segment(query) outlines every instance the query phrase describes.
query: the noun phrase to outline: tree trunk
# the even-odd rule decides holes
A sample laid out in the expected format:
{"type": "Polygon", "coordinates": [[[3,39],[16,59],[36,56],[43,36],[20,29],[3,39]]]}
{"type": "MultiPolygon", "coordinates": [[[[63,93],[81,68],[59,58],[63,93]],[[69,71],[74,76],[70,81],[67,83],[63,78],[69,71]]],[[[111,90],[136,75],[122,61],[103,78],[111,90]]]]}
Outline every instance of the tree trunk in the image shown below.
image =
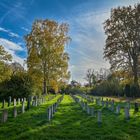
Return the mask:
{"type": "Polygon", "coordinates": [[[46,95],[47,93],[46,86],[47,88],[46,77],[46,62],[44,62],[43,75],[43,94],[46,95]]]}
{"type": "Polygon", "coordinates": [[[44,76],[43,87],[43,94],[46,95],[47,94],[46,85],[46,78],[44,76]]]}
{"type": "Polygon", "coordinates": [[[137,87],[138,85],[138,77],[137,72],[134,72],[134,83],[137,87]]]}
{"type": "Polygon", "coordinates": [[[138,85],[138,67],[137,58],[133,60],[134,62],[133,67],[134,79],[134,83],[137,87],[138,85]]]}

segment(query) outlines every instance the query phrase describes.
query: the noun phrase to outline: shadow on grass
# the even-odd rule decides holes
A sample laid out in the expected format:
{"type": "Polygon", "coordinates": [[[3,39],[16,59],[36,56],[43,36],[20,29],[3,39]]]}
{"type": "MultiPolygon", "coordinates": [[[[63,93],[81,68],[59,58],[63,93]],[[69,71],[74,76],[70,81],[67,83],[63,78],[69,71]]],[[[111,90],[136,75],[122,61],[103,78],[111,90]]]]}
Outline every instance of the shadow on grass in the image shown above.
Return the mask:
{"type": "Polygon", "coordinates": [[[53,118],[50,122],[47,122],[46,113],[46,109],[49,104],[45,105],[43,105],[39,108],[36,108],[29,112],[25,114],[23,114],[11,122],[7,122],[6,124],[0,125],[0,140],[6,139],[13,140],[17,140],[15,139],[22,140],[67,140],[120,140],[139,140],[140,138],[140,133],[139,135],[140,129],[139,125],[140,119],[136,120],[133,118],[128,121],[125,121],[124,118],[122,111],[121,114],[117,116],[110,111],[106,109],[103,109],[103,111],[102,118],[103,122],[100,127],[98,126],[97,122],[97,118],[95,117],[88,116],[85,112],[81,110],[80,106],[73,101],[70,96],[66,95],[65,97],[64,95],[64,99],[62,102],[59,106],[56,113],[53,118]]]}

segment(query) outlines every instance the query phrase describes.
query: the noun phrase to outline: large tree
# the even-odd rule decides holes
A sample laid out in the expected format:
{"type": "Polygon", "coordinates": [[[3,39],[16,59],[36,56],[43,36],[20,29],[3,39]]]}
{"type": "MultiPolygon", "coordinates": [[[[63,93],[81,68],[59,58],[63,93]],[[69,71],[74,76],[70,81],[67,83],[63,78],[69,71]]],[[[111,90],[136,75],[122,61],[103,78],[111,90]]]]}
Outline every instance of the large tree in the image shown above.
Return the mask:
{"type": "Polygon", "coordinates": [[[55,21],[51,20],[36,20],[33,24],[31,32],[25,37],[27,45],[28,54],[27,61],[28,70],[31,75],[34,75],[35,80],[39,81],[39,77],[41,78],[40,81],[43,81],[43,93],[46,94],[47,92],[47,87],[52,83],[61,81],[67,78],[68,76],[68,62],[69,58],[67,53],[65,52],[65,48],[66,44],[70,38],[68,36],[68,25],[64,23],[60,24],[55,21]]]}
{"type": "Polygon", "coordinates": [[[104,51],[105,59],[106,57],[109,61],[113,70],[127,70],[133,77],[134,84],[138,85],[138,61],[140,54],[140,4],[138,4],[134,6],[123,7],[119,7],[111,10],[111,14],[110,18],[106,20],[104,24],[106,25],[104,27],[105,31],[106,36],[107,34],[106,45],[104,51]]]}

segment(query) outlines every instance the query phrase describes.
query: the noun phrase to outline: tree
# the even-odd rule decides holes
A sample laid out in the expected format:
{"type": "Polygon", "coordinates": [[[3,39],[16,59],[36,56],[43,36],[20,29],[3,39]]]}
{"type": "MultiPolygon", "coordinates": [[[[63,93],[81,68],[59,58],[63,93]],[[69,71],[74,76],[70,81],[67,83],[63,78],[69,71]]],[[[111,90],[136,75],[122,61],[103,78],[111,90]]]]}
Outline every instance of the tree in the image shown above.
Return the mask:
{"type": "Polygon", "coordinates": [[[9,62],[12,61],[12,56],[6,51],[5,51],[4,47],[0,45],[0,82],[4,81],[5,79],[9,79],[12,72],[12,70],[10,68],[9,62]]]}
{"type": "Polygon", "coordinates": [[[21,71],[23,72],[18,72],[10,77],[10,79],[7,79],[2,82],[1,81],[0,88],[0,97],[4,98],[8,98],[10,95],[12,98],[23,97],[27,97],[32,94],[33,94],[34,86],[34,84],[31,77],[27,72],[25,72],[21,71]]]}
{"type": "Polygon", "coordinates": [[[110,18],[106,20],[104,24],[105,33],[107,36],[105,49],[104,47],[104,55],[106,59],[108,59],[111,65],[111,69],[116,70],[126,70],[133,76],[133,80],[135,85],[138,85],[138,58],[140,54],[140,4],[137,4],[139,5],[124,7],[119,7],[111,10],[111,14],[110,18]]]}
{"type": "Polygon", "coordinates": [[[14,75],[19,72],[23,72],[24,71],[24,67],[21,66],[23,65],[19,64],[21,63],[15,62],[10,65],[12,70],[13,74],[14,75]]]}
{"type": "Polygon", "coordinates": [[[92,87],[96,82],[96,77],[94,73],[94,70],[90,69],[88,69],[86,74],[86,78],[85,79],[87,80],[89,87],[92,87]]]}
{"type": "Polygon", "coordinates": [[[67,53],[65,51],[65,46],[69,39],[70,39],[67,34],[68,34],[68,25],[64,23],[60,24],[59,25],[56,21],[50,20],[37,20],[33,23],[32,30],[25,38],[26,41],[28,54],[27,61],[28,70],[31,75],[34,76],[34,79],[38,79],[40,76],[40,81],[43,81],[43,94],[47,94],[47,89],[51,86],[50,83],[55,83],[51,80],[56,80],[55,84],[60,81],[66,79],[67,79],[69,73],[68,72],[68,62],[69,58],[67,53]]]}

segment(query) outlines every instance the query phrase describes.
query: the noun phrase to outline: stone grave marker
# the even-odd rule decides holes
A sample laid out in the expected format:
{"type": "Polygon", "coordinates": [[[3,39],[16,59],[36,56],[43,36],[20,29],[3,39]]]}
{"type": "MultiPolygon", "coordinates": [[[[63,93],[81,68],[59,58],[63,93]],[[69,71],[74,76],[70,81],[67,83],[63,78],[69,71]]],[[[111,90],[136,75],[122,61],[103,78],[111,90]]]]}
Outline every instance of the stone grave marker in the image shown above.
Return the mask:
{"type": "Polygon", "coordinates": [[[22,113],[26,112],[25,111],[24,101],[22,101],[22,113]]]}
{"type": "Polygon", "coordinates": [[[52,110],[51,105],[50,108],[49,106],[47,110],[48,116],[47,114],[48,118],[48,121],[50,121],[52,117],[52,110]]]}
{"type": "Polygon", "coordinates": [[[91,116],[92,116],[96,115],[94,113],[94,107],[92,107],[91,110],[91,116]]]}
{"type": "Polygon", "coordinates": [[[11,104],[11,96],[9,96],[8,101],[8,108],[11,104]]]}
{"type": "Polygon", "coordinates": [[[101,101],[102,107],[104,107],[104,101],[103,100],[101,101]]]}
{"type": "Polygon", "coordinates": [[[7,121],[8,117],[8,111],[4,109],[2,112],[2,117],[1,122],[4,123],[7,121]]]}
{"type": "Polygon", "coordinates": [[[16,99],[15,97],[13,101],[14,103],[14,108],[16,105],[16,99]]]}
{"type": "Polygon", "coordinates": [[[20,105],[20,98],[18,98],[18,105],[20,105]]]}
{"type": "Polygon", "coordinates": [[[125,117],[128,121],[130,118],[129,109],[130,108],[126,107],[124,109],[125,115],[125,117]]]}
{"type": "Polygon", "coordinates": [[[117,105],[116,108],[116,113],[117,115],[120,114],[120,105],[117,105]]]}
{"type": "Polygon", "coordinates": [[[106,108],[108,108],[108,101],[106,101],[106,108]]]}
{"type": "Polygon", "coordinates": [[[2,102],[2,108],[5,108],[5,98],[2,102]]]}
{"type": "Polygon", "coordinates": [[[98,110],[97,113],[97,121],[99,125],[102,123],[102,114],[101,110],[98,110]]]}
{"type": "Polygon", "coordinates": [[[113,113],[114,109],[114,103],[112,101],[111,106],[111,110],[113,113]]]}
{"type": "Polygon", "coordinates": [[[90,114],[90,108],[87,104],[87,114],[90,114]]]}
{"type": "Polygon", "coordinates": [[[15,105],[14,108],[13,112],[14,118],[17,117],[17,109],[15,105]]]}

